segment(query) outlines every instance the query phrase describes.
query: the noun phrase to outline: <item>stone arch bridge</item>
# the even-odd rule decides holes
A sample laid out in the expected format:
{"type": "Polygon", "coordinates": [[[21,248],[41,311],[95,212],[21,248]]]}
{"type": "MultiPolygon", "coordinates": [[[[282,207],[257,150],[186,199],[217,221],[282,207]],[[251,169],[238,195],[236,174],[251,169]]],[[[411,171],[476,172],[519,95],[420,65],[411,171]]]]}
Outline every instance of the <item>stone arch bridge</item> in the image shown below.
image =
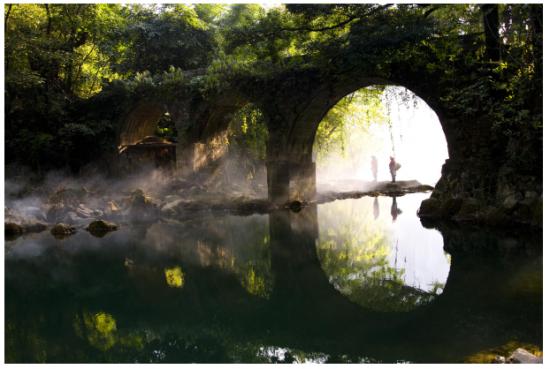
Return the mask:
{"type": "MultiPolygon", "coordinates": [[[[396,85],[405,87],[424,100],[437,114],[447,141],[449,157],[442,169],[442,175],[431,198],[421,207],[421,215],[433,218],[454,218],[460,220],[503,223],[515,222],[518,211],[523,213],[522,223],[537,224],[542,220],[542,175],[530,173],[519,176],[514,172],[507,141],[496,142],[491,129],[491,122],[485,115],[474,119],[465,117],[448,106],[443,97],[453,86],[443,80],[440,74],[407,62],[385,65],[382,71],[371,63],[346,60],[344,58],[330,67],[301,66],[275,71],[268,76],[242,73],[231,77],[225,87],[205,97],[199,94],[180,94],[166,98],[138,98],[119,118],[119,144],[130,144],[154,132],[155,126],[162,114],[169,112],[178,129],[178,168],[183,172],[195,169],[201,164],[216,158],[218,154],[208,144],[226,129],[234,113],[250,102],[260,108],[267,122],[269,134],[266,162],[269,200],[279,203],[295,200],[309,201],[316,195],[315,165],[312,161],[312,147],[318,125],[330,108],[345,96],[361,88],[376,85],[396,85]]],[[[189,76],[199,76],[206,71],[192,71],[189,76]]]]}

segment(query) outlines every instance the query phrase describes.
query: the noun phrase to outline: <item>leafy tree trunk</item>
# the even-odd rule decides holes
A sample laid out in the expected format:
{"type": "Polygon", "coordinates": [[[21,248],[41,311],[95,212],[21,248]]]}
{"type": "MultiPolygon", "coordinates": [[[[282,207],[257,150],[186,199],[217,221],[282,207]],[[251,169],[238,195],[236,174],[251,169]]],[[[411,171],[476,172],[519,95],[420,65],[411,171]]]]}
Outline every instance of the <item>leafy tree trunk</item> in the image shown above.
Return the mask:
{"type": "Polygon", "coordinates": [[[490,61],[496,61],[500,60],[500,50],[499,29],[499,25],[498,4],[485,4],[481,6],[481,10],[483,15],[483,21],[485,38],[486,46],[486,55],[490,61]]]}
{"type": "Polygon", "coordinates": [[[7,10],[6,9],[5,20],[5,31],[6,33],[8,22],[8,21],[12,8],[13,4],[9,4],[7,10]]]}
{"type": "MultiPolygon", "coordinates": [[[[8,21],[13,5],[14,4],[9,4],[5,15],[5,38],[7,37],[8,21]]],[[[6,75],[9,69],[10,61],[10,54],[7,49],[6,47],[5,49],[5,54],[6,52],[5,59],[5,71],[6,75]]]]}
{"type": "Polygon", "coordinates": [[[51,32],[52,19],[51,16],[50,9],[48,4],[44,4],[46,11],[48,20],[47,25],[46,34],[49,36],[51,32]]]}

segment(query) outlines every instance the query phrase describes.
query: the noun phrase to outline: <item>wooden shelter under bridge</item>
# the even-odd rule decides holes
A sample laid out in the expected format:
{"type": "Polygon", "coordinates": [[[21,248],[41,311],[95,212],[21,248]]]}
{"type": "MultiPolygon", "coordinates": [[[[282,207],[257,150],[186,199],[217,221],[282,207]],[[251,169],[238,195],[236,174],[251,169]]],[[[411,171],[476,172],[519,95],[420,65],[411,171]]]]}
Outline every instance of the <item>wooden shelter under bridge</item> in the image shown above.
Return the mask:
{"type": "Polygon", "coordinates": [[[122,146],[119,151],[121,158],[121,163],[124,170],[132,173],[148,168],[163,169],[170,173],[174,172],[176,168],[176,144],[156,136],[148,136],[134,144],[122,146]]]}

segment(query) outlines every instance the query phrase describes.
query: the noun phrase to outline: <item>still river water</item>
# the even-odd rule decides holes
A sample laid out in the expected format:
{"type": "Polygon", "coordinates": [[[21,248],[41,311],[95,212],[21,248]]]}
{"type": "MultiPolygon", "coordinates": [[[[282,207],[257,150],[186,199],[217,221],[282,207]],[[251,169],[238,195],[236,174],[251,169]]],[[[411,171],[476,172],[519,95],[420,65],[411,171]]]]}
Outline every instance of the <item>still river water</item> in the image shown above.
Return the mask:
{"type": "Polygon", "coordinates": [[[393,198],[383,197],[342,200],[305,208],[300,213],[281,211],[266,215],[238,216],[221,213],[196,213],[192,219],[126,226],[99,239],[84,231],[58,241],[48,231],[6,242],[5,283],[5,356],[7,362],[385,362],[458,362],[483,360],[484,354],[518,346],[542,348],[542,235],[497,232],[438,225],[438,230],[425,228],[415,214],[426,193],[393,198]]]}

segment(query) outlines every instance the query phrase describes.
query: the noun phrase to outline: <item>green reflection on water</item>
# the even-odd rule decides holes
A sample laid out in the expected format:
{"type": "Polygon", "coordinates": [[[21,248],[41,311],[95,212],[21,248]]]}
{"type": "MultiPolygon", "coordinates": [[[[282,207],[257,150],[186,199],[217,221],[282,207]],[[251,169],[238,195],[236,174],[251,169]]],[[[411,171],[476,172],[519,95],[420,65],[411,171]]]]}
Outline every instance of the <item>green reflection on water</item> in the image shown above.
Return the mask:
{"type": "Polygon", "coordinates": [[[166,279],[167,284],[171,287],[176,288],[182,288],[184,284],[185,280],[184,278],[184,274],[181,268],[182,267],[177,266],[173,268],[165,268],[164,271],[166,279]]]}
{"type": "MultiPolygon", "coordinates": [[[[440,281],[435,281],[432,285],[432,289],[428,291],[406,285],[404,276],[405,269],[392,264],[391,258],[393,249],[392,244],[392,235],[387,223],[381,220],[371,220],[375,218],[371,208],[367,206],[357,206],[358,201],[337,201],[320,207],[319,216],[319,238],[317,250],[321,265],[332,284],[352,301],[370,309],[380,311],[408,311],[432,301],[437,292],[441,293],[445,283],[440,281]]],[[[364,202],[369,199],[360,199],[364,202]]]]}

